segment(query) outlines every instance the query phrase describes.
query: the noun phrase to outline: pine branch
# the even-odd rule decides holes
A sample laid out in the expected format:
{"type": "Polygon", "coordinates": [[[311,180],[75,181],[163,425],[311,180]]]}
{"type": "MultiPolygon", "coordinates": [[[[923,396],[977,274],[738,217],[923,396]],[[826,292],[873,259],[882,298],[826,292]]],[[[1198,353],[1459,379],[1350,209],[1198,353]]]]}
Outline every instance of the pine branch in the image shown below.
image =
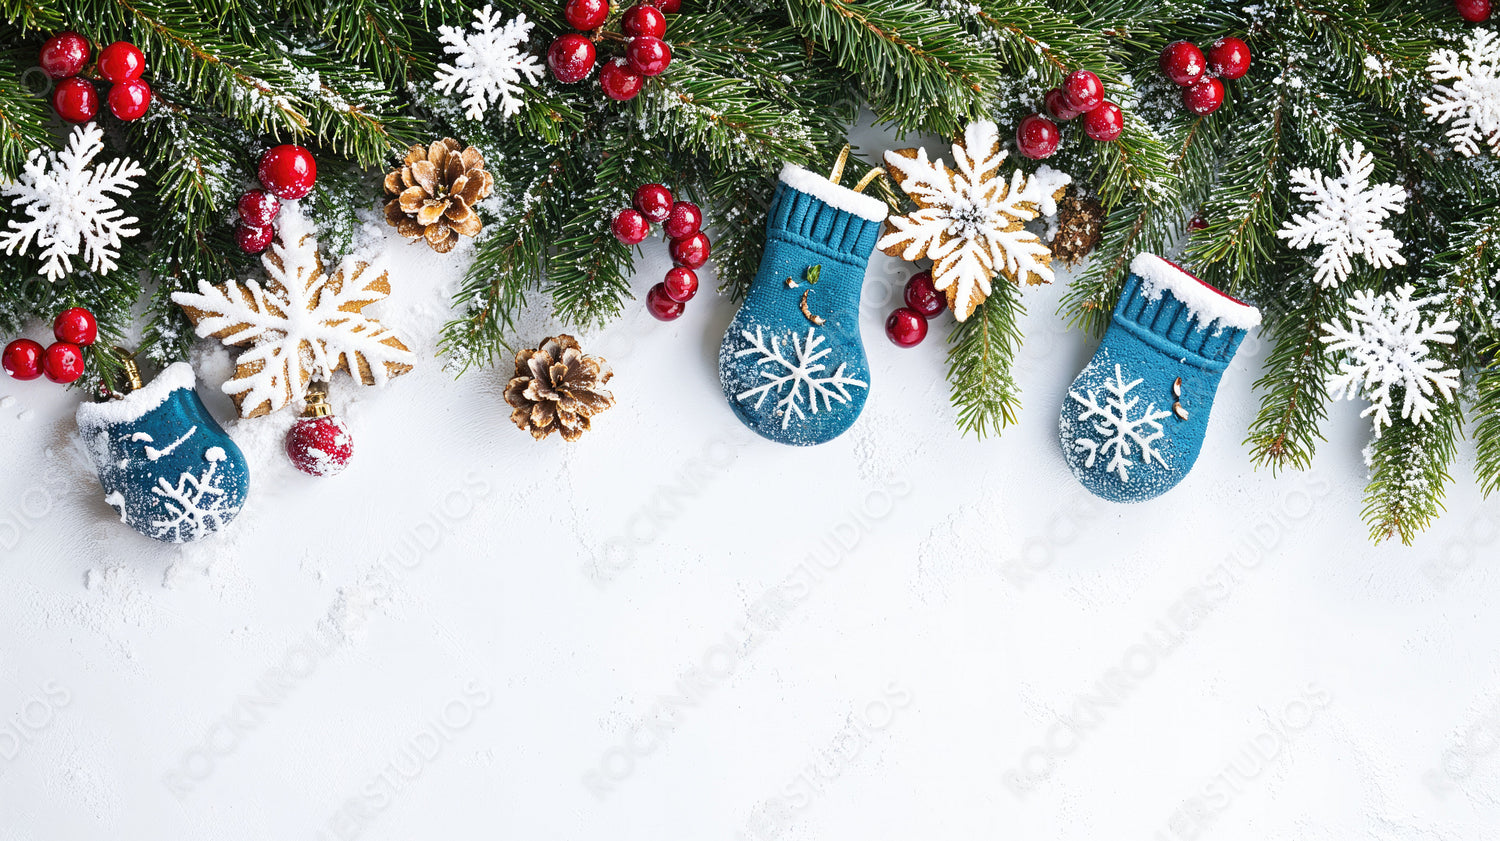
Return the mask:
{"type": "Polygon", "coordinates": [[[1444,511],[1443,496],[1451,480],[1449,469],[1456,454],[1456,442],[1462,433],[1462,413],[1457,399],[1442,404],[1428,422],[1418,425],[1399,419],[1365,450],[1372,477],[1366,489],[1363,515],[1375,543],[1398,537],[1407,546],[1444,511]]]}
{"type": "Polygon", "coordinates": [[[1023,339],[1018,322],[1025,312],[1020,289],[1005,279],[997,279],[992,286],[992,293],[965,321],[958,324],[949,336],[948,377],[951,387],[951,400],[958,414],[958,425],[964,434],[972,434],[981,439],[989,435],[999,435],[1009,425],[1015,423],[1020,411],[1019,389],[1011,370],[1023,339]]]}
{"type": "MultiPolygon", "coordinates": [[[[26,86],[46,81],[38,71],[27,69],[35,67],[31,44],[17,44],[9,49],[0,49],[0,181],[16,178],[31,149],[48,147],[52,143],[47,126],[49,117],[44,100],[26,86]]],[[[19,37],[14,28],[0,25],[0,43],[19,37]]]]}
{"type": "Polygon", "coordinates": [[[1321,436],[1320,425],[1327,416],[1328,393],[1327,380],[1338,369],[1324,342],[1322,325],[1336,320],[1343,314],[1343,296],[1309,283],[1290,288],[1272,304],[1262,306],[1263,319],[1262,334],[1271,336],[1274,346],[1264,365],[1265,374],[1254,386],[1263,394],[1260,411],[1251,423],[1247,440],[1254,463],[1277,471],[1282,468],[1307,469],[1321,436]]]}

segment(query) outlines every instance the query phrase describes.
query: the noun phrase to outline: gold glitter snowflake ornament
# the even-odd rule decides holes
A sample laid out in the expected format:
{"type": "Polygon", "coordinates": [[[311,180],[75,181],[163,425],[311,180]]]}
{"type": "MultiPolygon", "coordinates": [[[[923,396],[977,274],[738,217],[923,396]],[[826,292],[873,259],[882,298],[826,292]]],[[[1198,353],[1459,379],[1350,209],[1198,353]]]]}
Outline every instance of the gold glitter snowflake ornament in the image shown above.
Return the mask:
{"type": "Polygon", "coordinates": [[[935,287],[945,292],[950,307],[959,321],[966,320],[991,292],[991,280],[998,275],[1013,283],[1039,284],[1052,282],[1051,251],[1039,237],[1025,228],[1027,222],[1057,213],[1057,205],[1072,177],[1044,165],[1030,177],[1017,168],[1006,177],[1000,170],[1009,153],[1001,147],[998,126],[989,120],[972,122],[952,147],[954,166],[950,169],[941,158],[929,160],[925,148],[895,150],[884,155],[891,178],[918,206],[911,214],[889,217],[877,246],[886,253],[910,261],[930,258],[935,287]]]}

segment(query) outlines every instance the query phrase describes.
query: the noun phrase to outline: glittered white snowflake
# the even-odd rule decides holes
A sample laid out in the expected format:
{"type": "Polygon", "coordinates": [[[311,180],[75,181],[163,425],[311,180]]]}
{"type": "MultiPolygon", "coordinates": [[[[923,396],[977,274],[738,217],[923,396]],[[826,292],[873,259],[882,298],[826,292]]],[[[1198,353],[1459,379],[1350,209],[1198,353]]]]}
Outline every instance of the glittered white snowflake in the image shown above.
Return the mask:
{"type": "Polygon", "coordinates": [[[1092,421],[1093,428],[1101,438],[1077,438],[1074,444],[1088,453],[1083,465],[1091,469],[1101,455],[1109,459],[1104,471],[1116,473],[1122,481],[1129,481],[1128,468],[1137,463],[1137,449],[1140,464],[1148,467],[1153,460],[1164,468],[1167,464],[1160,452],[1151,445],[1166,434],[1160,421],[1170,416],[1171,412],[1158,410],[1152,402],[1139,417],[1131,417],[1142,398],[1128,395],[1144,381],[1140,378],[1128,383],[1123,378],[1121,365],[1116,364],[1113,380],[1107,380],[1104,387],[1109,394],[1101,405],[1097,390],[1089,390],[1083,395],[1070,391],[1069,396],[1082,407],[1078,418],[1080,422],[1092,421]]]}
{"type": "Polygon", "coordinates": [[[1441,124],[1451,124],[1447,134],[1456,151],[1466,156],[1478,154],[1483,143],[1500,155],[1500,35],[1492,30],[1476,28],[1464,38],[1464,48],[1461,52],[1451,49],[1439,49],[1433,53],[1427,70],[1434,82],[1450,82],[1437,85],[1433,96],[1423,99],[1425,113],[1441,124]]]}
{"type": "Polygon", "coordinates": [[[1330,323],[1322,325],[1329,350],[1345,354],[1338,373],[1329,383],[1334,398],[1362,395],[1372,403],[1361,417],[1374,415],[1374,428],[1377,439],[1384,427],[1390,426],[1394,388],[1402,391],[1401,416],[1420,424],[1430,418],[1437,406],[1436,394],[1449,401],[1459,385],[1459,373],[1431,356],[1432,344],[1453,344],[1456,340],[1453,332],[1459,325],[1445,310],[1424,322],[1422,308],[1438,299],[1432,298],[1413,299],[1414,287],[1407,284],[1388,294],[1358,291],[1349,300],[1349,325],[1330,323]]]}
{"type": "Polygon", "coordinates": [[[128,196],[145,170],[130,158],[118,158],[99,168],[90,168],[91,160],[103,150],[103,132],[94,123],[74,128],[66,149],[53,153],[32,150],[17,182],[0,184],[0,195],[14,198],[13,206],[27,215],[24,220],[9,220],[8,230],[0,231],[0,245],[7,254],[29,254],[33,243],[44,262],[42,273],[51,281],[57,281],[72,271],[72,258],[81,253],[92,271],[103,275],[116,268],[122,239],[139,234],[136,217],[128,216],[117,206],[115,196],[128,196]]]}
{"type": "Polygon", "coordinates": [[[1370,185],[1376,159],[1357,141],[1352,148],[1346,145],[1340,149],[1341,176],[1335,180],[1318,170],[1304,167],[1291,171],[1292,189],[1298,196],[1315,205],[1311,213],[1294,215],[1278,232],[1278,237],[1288,241],[1289,247],[1301,250],[1317,244],[1324,249],[1314,262],[1316,270],[1314,280],[1325,288],[1336,287],[1347,278],[1352,269],[1352,257],[1359,256],[1376,267],[1386,268],[1407,263],[1400,251],[1402,244],[1391,231],[1380,225],[1389,215],[1405,212],[1405,191],[1398,186],[1386,184],[1370,185]]]}
{"type": "Polygon", "coordinates": [[[962,137],[952,145],[953,169],[946,166],[941,158],[929,159],[925,148],[888,151],[884,158],[894,182],[919,206],[913,213],[890,217],[877,247],[889,254],[910,261],[930,258],[935,287],[945,292],[957,320],[964,321],[991,292],[991,280],[998,274],[1015,283],[1044,284],[1053,280],[1050,249],[1037,235],[1025,229],[1025,223],[1056,212],[1055,199],[1072,180],[1070,176],[1044,166],[1033,177],[1016,168],[1007,176],[1000,171],[1009,153],[1001,145],[997,124],[987,121],[970,122],[962,137]]]}
{"type": "Polygon", "coordinates": [[[793,417],[806,421],[805,406],[812,414],[833,409],[834,403],[846,404],[853,398],[849,388],[868,388],[868,383],[845,374],[847,363],[840,363],[832,373],[825,373],[828,367],[823,361],[833,350],[822,346],[826,339],[811,327],[804,338],[794,333],[790,338],[792,357],[788,357],[778,338],[774,336],[766,343],[762,328],[756,327],[755,333],[742,329],[742,335],[750,344],[734,354],[735,358],[755,356],[754,364],[766,382],[735,395],[737,400],[745,401],[754,400],[754,407],[759,408],[769,396],[776,397],[776,411],[782,418],[782,430],[788,429],[793,417]],[[770,364],[770,370],[759,367],[770,364]]]}
{"type": "Polygon", "coordinates": [[[472,33],[460,27],[439,26],[440,40],[445,43],[444,52],[455,56],[452,64],[440,64],[434,80],[435,89],[448,95],[457,90],[466,92],[462,104],[467,108],[466,115],[471,120],[483,120],[491,103],[498,103],[501,117],[510,117],[522,110],[522,82],[539,83],[545,70],[537,57],[524,50],[533,25],[523,13],[503,24],[501,15],[488,5],[473,12],[475,19],[472,33]]]}

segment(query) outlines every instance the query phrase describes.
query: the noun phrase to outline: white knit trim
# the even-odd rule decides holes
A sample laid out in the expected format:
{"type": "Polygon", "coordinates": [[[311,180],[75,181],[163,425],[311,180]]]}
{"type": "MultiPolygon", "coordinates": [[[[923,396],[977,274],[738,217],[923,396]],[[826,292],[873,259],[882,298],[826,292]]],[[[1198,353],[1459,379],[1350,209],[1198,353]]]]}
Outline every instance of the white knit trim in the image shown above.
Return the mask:
{"type": "Polygon", "coordinates": [[[779,180],[796,190],[814,196],[832,207],[855,215],[870,221],[883,221],[888,216],[888,207],[885,202],[873,196],[866,195],[833,183],[824,177],[793,164],[786,163],[780,173],[779,180]]]}
{"type": "Polygon", "coordinates": [[[193,389],[195,385],[194,371],[188,363],[178,362],[169,366],[141,389],[131,392],[119,399],[98,403],[81,403],[77,410],[76,419],[81,431],[88,434],[106,427],[135,421],[162,405],[171,394],[180,389],[193,389]]]}
{"type": "Polygon", "coordinates": [[[1250,330],[1261,323],[1261,313],[1257,308],[1231,299],[1183,270],[1154,254],[1141,253],[1131,262],[1131,272],[1141,278],[1141,293],[1149,300],[1159,299],[1167,290],[1205,325],[1216,320],[1224,327],[1250,330]]]}

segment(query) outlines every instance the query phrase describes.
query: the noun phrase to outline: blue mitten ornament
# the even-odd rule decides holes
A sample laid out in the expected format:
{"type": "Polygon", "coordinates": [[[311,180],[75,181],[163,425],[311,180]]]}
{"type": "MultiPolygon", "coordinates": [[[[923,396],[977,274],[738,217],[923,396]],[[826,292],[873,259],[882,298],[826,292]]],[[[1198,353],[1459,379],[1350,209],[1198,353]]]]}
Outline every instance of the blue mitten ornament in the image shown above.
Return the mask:
{"type": "Polygon", "coordinates": [[[1068,390],[1061,413],[1059,442],[1071,471],[1088,490],[1105,500],[1138,503],[1166,493],[1186,476],[1199,455],[1219,380],[1248,330],[1260,324],[1260,311],[1223,293],[1156,255],[1141,254],[1131,263],[1131,272],[1099,349],[1068,390]]]}
{"type": "Polygon", "coordinates": [[[857,319],[866,268],[888,210],[885,202],[842,186],[790,163],[783,168],[769,211],[765,253],[746,299],[726,333],[720,351],[719,375],[729,405],[746,426],[774,442],[802,446],[825,443],[846,431],[860,415],[870,386],[870,372],[857,319]]]}
{"type": "Polygon", "coordinates": [[[249,491],[248,469],[242,452],[207,411],[196,392],[194,370],[184,362],[167,367],[155,380],[117,399],[102,403],[84,403],[76,411],[80,433],[106,494],[105,501],[119,512],[121,521],[143,535],[159,541],[174,543],[192,542],[220,530],[236,517],[249,491]]]}

